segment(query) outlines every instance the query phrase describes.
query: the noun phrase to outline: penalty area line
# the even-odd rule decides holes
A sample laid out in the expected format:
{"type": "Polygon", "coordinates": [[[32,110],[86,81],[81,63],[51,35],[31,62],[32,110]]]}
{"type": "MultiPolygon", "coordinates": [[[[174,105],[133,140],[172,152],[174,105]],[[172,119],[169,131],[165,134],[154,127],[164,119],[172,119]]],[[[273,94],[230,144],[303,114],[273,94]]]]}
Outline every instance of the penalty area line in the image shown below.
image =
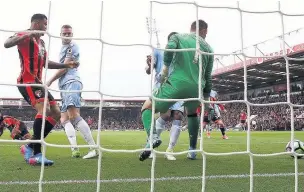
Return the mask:
{"type": "MultiPolygon", "coordinates": [[[[105,183],[123,183],[144,182],[150,182],[152,178],[127,178],[125,179],[121,179],[97,180],[60,180],[46,181],[42,181],[42,184],[81,184],[98,183],[96,182],[105,183]]],[[[191,180],[197,180],[202,179],[202,176],[186,176],[184,177],[165,177],[155,178],[155,181],[172,181],[191,180]]],[[[250,174],[240,174],[238,175],[214,175],[206,176],[206,179],[226,179],[233,178],[237,179],[242,178],[246,178],[250,177],[250,174]]],[[[34,185],[39,184],[39,181],[0,181],[0,185],[34,185]]],[[[267,173],[265,174],[253,174],[254,177],[286,177],[293,176],[296,174],[294,173],[277,173],[271,174],[267,173]]],[[[304,172],[299,172],[301,173],[298,173],[299,176],[303,176],[304,172]]]]}

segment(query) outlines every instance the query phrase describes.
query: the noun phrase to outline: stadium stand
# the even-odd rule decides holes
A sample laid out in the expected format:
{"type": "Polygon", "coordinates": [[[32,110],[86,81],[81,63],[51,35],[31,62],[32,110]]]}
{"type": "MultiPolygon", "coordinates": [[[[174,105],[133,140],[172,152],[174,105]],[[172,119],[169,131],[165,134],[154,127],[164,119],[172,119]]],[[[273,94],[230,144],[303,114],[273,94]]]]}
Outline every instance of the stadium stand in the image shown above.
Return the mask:
{"type": "MultiPolygon", "coordinates": [[[[259,103],[261,104],[279,102],[286,102],[286,93],[287,89],[286,76],[286,66],[284,58],[282,58],[283,50],[279,50],[268,53],[264,51],[270,43],[277,43],[280,37],[276,37],[244,49],[246,54],[257,56],[256,58],[248,58],[246,61],[247,70],[248,100],[253,103],[259,103]],[[273,58],[257,58],[263,55],[264,56],[270,56],[273,58]]],[[[213,89],[217,91],[220,96],[219,100],[243,100],[244,80],[243,58],[238,55],[226,56],[216,57],[214,66],[213,77],[213,89]],[[230,65],[223,65],[226,63],[230,65]]],[[[140,110],[144,100],[104,100],[101,126],[103,130],[114,130],[143,129],[140,118],[140,110]]],[[[277,106],[251,107],[251,115],[258,115],[255,119],[257,125],[256,130],[290,130],[290,109],[288,105],[275,105],[277,106]]],[[[292,93],[290,101],[294,104],[304,104],[304,70],[303,61],[297,61],[291,60],[289,64],[291,88],[292,93]]],[[[7,115],[11,115],[29,123],[33,121],[34,111],[26,102],[20,99],[4,98],[0,100],[0,112],[7,115]]],[[[246,110],[246,105],[241,103],[233,103],[224,105],[228,113],[222,113],[222,117],[227,128],[235,128],[239,123],[239,117],[241,110],[246,110]]],[[[89,123],[92,129],[97,129],[99,100],[85,100],[81,112],[83,116],[89,123]]],[[[296,58],[300,58],[304,57],[304,43],[291,46],[286,43],[286,52],[289,57],[296,58]]],[[[295,108],[295,130],[304,130],[304,109],[300,108],[295,108]]],[[[288,33],[285,37],[287,39],[298,35],[302,37],[304,29],[299,29],[288,33]]],[[[172,126],[168,123],[167,127],[168,129],[172,126]]],[[[232,53],[240,53],[240,51],[236,51],[232,53]]],[[[58,105],[62,104],[58,99],[58,105]]],[[[58,124],[57,129],[62,128],[58,124]]],[[[187,122],[185,118],[183,125],[187,122]]]]}

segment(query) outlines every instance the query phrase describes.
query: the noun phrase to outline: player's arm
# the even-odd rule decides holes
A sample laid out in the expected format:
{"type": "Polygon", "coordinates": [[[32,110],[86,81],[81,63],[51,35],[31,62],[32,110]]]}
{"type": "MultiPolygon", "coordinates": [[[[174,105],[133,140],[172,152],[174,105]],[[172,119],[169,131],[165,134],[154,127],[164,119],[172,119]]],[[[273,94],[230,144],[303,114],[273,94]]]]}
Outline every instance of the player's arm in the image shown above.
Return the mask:
{"type": "Polygon", "coordinates": [[[147,55],[146,64],[147,64],[145,68],[146,74],[150,75],[151,73],[151,62],[152,58],[151,60],[151,55],[147,55]]]}
{"type": "MultiPolygon", "coordinates": [[[[169,76],[168,75],[169,67],[171,63],[173,58],[174,52],[170,51],[165,51],[164,54],[164,60],[163,58],[164,63],[161,74],[161,78],[164,79],[169,76]]],[[[178,41],[177,35],[172,35],[169,40],[166,46],[166,49],[177,49],[178,41]]]]}
{"type": "Polygon", "coordinates": [[[214,57],[215,56],[211,55],[209,56],[209,60],[206,67],[205,72],[205,80],[206,82],[205,87],[203,91],[204,97],[205,100],[209,99],[209,97],[212,87],[212,74],[211,76],[213,68],[214,57]]]}
{"type": "MultiPolygon", "coordinates": [[[[164,60],[164,66],[169,67],[171,63],[173,58],[174,52],[170,51],[164,51],[164,57],[163,62],[164,60]]],[[[177,49],[178,41],[177,35],[172,35],[169,40],[167,46],[166,44],[166,49],[177,49]]]]}
{"type": "MultiPolygon", "coordinates": [[[[64,61],[64,64],[59,64],[61,65],[65,65],[71,62],[75,62],[73,61],[79,58],[79,50],[78,46],[74,45],[73,47],[68,50],[67,51],[66,57],[64,61]]],[[[48,86],[49,86],[55,81],[61,77],[67,72],[67,68],[62,68],[61,70],[60,68],[48,82],[48,86]]]]}
{"type": "Polygon", "coordinates": [[[79,66],[79,62],[75,61],[70,61],[67,63],[65,63],[63,64],[52,61],[49,61],[48,64],[48,69],[64,69],[73,68],[77,68],[79,66]]]}
{"type": "Polygon", "coordinates": [[[222,104],[218,104],[220,110],[226,112],[225,106],[222,104]]]}
{"type": "Polygon", "coordinates": [[[6,48],[10,48],[19,44],[26,40],[26,39],[31,37],[35,35],[35,33],[28,33],[24,34],[15,34],[15,35],[10,37],[5,41],[4,46],[6,48]]]}

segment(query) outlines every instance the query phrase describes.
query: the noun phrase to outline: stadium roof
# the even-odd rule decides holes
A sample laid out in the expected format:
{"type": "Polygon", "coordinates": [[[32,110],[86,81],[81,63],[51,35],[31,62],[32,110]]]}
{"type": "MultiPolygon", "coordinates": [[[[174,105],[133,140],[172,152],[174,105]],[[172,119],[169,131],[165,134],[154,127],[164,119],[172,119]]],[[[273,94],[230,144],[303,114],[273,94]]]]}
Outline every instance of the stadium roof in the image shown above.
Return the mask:
{"type": "MultiPolygon", "coordinates": [[[[285,60],[282,56],[284,52],[281,50],[266,54],[262,52],[257,45],[254,46],[255,52],[259,52],[261,58],[247,58],[246,62],[247,70],[247,80],[248,90],[276,85],[280,86],[286,84],[286,64],[285,60]],[[262,56],[272,56],[267,58],[262,58],[262,56]]],[[[244,69],[243,65],[242,56],[230,56],[235,61],[231,64],[214,70],[212,74],[213,84],[213,88],[219,92],[223,94],[238,92],[244,91],[244,69]]],[[[293,82],[297,81],[304,80],[304,61],[297,61],[289,60],[290,81],[293,82]]],[[[304,57],[304,43],[292,46],[286,45],[286,53],[288,57],[293,58],[299,58],[304,57]]],[[[215,65],[223,65],[221,62],[222,59],[216,58],[215,65]]],[[[252,53],[247,55],[253,55],[252,53]]]]}

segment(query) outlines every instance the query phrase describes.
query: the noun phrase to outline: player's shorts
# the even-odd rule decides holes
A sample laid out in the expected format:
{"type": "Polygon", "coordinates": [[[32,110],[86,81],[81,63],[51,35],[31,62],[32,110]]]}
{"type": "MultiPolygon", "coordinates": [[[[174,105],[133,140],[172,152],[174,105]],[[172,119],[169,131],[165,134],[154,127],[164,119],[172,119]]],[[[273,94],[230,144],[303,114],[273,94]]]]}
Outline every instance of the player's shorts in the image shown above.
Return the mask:
{"type": "Polygon", "coordinates": [[[245,124],[243,123],[247,122],[245,120],[241,120],[241,123],[245,124]]]}
{"type": "MultiPolygon", "coordinates": [[[[157,98],[164,99],[181,99],[198,97],[198,87],[190,83],[184,82],[179,81],[181,80],[170,79],[170,76],[169,79],[158,88],[153,91],[153,95],[157,98]]],[[[167,112],[168,109],[176,103],[174,102],[156,101],[155,104],[155,111],[158,112],[163,113],[167,112]]],[[[188,112],[194,114],[196,111],[197,107],[199,107],[200,103],[199,101],[187,101],[182,104],[182,105],[187,108],[188,112]]]]}
{"type": "MultiPolygon", "coordinates": [[[[82,107],[81,106],[81,92],[75,92],[71,93],[65,92],[61,92],[62,104],[61,108],[61,112],[66,112],[68,108],[72,106],[78,108],[82,107]]],[[[83,89],[83,86],[81,82],[77,81],[71,81],[73,82],[69,82],[60,87],[60,90],[64,90],[69,91],[67,90],[74,91],[79,91],[83,89]]]]}
{"type": "Polygon", "coordinates": [[[184,102],[183,101],[179,101],[179,102],[174,103],[169,109],[173,111],[179,111],[183,113],[184,113],[184,105],[183,107],[184,102]]]}
{"type": "MultiPolygon", "coordinates": [[[[30,86],[18,86],[18,89],[21,94],[26,101],[32,106],[34,107],[37,103],[44,102],[45,96],[45,92],[46,94],[44,87],[40,87],[34,86],[28,85],[30,86]]],[[[57,105],[57,104],[54,98],[50,92],[48,92],[48,101],[50,105],[57,105]]]]}
{"type": "MultiPolygon", "coordinates": [[[[182,101],[180,101],[175,103],[168,109],[170,110],[179,111],[183,113],[184,113],[184,105],[183,107],[184,102],[182,101]]],[[[159,87],[160,89],[161,83],[157,82],[156,82],[155,81],[154,87],[154,91],[156,91],[159,87]]]]}
{"type": "Polygon", "coordinates": [[[221,119],[221,117],[217,115],[214,111],[213,111],[209,113],[205,113],[204,116],[203,122],[206,123],[210,123],[210,121],[216,122],[221,119]]]}

